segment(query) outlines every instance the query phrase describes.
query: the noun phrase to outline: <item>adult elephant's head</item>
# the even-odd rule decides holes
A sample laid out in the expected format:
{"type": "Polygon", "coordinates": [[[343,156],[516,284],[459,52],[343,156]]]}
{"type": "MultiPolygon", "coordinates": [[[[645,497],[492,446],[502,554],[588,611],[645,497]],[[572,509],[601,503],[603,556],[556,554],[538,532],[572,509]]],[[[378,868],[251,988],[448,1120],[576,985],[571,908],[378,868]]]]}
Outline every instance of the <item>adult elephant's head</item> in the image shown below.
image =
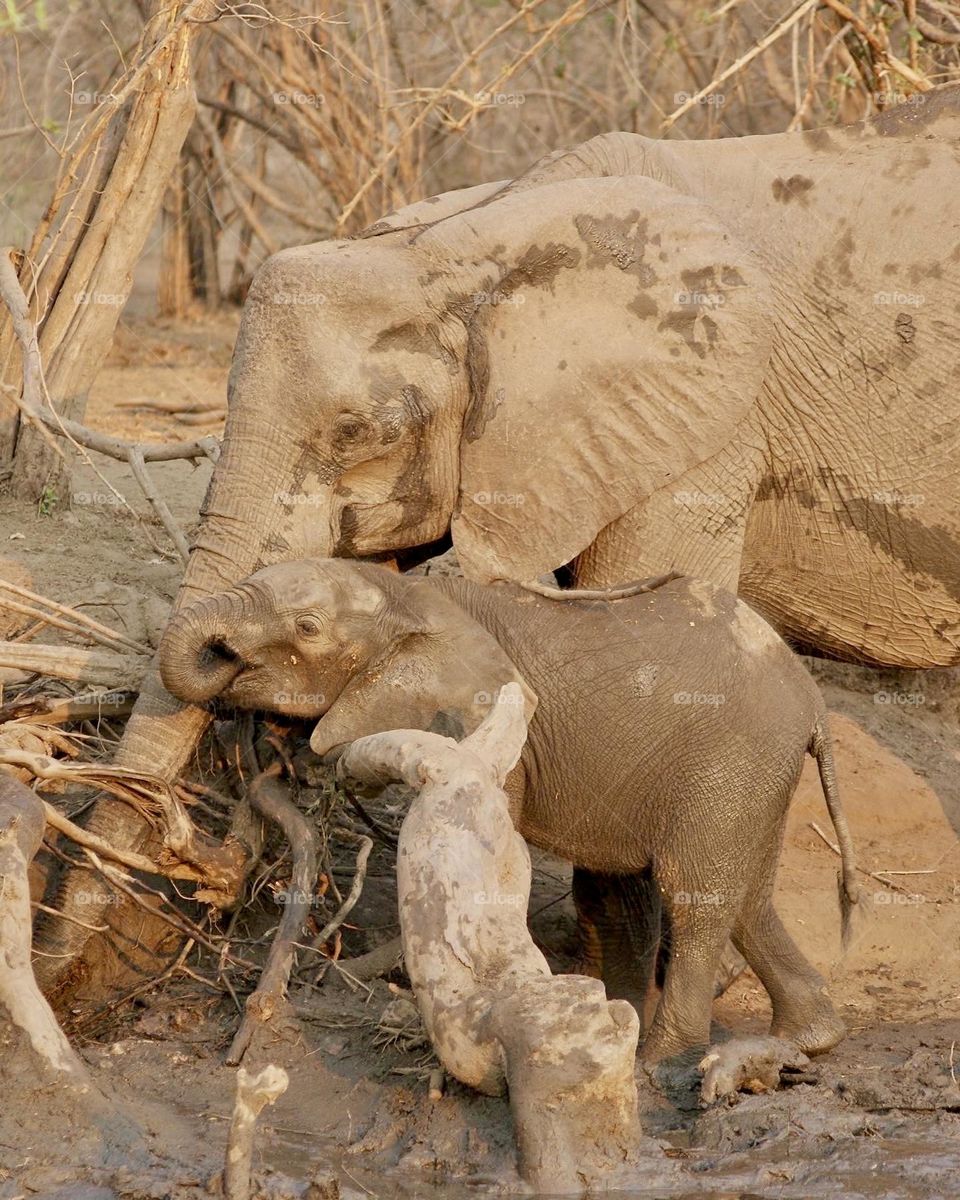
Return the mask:
{"type": "Polygon", "coordinates": [[[304,247],[277,254],[261,270],[248,297],[232,370],[225,452],[206,506],[198,556],[221,555],[229,584],[251,566],[304,555],[366,556],[426,544],[450,530],[467,573],[482,577],[533,577],[570,559],[622,512],[718,450],[756,398],[769,347],[770,307],[761,271],[706,206],[648,178],[568,180],[500,199],[427,225],[353,241],[304,247]]]}

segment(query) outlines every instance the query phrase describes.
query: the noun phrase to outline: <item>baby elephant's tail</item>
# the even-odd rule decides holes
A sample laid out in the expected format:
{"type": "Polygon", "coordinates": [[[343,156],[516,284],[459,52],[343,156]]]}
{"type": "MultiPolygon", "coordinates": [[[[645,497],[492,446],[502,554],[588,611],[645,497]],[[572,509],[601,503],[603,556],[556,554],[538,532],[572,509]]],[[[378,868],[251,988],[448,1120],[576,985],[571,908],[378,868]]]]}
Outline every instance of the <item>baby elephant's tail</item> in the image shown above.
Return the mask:
{"type": "Polygon", "coordinates": [[[841,910],[841,930],[842,946],[845,951],[850,942],[852,910],[859,900],[859,887],[856,881],[856,866],[853,842],[839,795],[832,746],[826,713],[822,712],[818,715],[813,731],[809,751],[816,759],[825,800],[837,838],[841,861],[841,871],[838,878],[841,910]]]}

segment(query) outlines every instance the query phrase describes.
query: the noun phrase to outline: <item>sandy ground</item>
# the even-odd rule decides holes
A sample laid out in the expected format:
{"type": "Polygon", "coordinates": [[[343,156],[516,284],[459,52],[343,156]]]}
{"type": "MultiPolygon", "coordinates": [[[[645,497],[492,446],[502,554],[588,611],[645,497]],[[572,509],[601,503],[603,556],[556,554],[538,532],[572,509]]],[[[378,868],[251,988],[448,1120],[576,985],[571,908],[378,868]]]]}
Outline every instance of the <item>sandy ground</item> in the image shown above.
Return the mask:
{"type": "MultiPolygon", "coordinates": [[[[859,854],[865,896],[846,955],[840,951],[835,856],[813,825],[832,838],[813,762],[809,761],[790,818],[777,888],[777,907],[798,944],[825,975],[851,1032],[843,1044],[815,1064],[816,1080],[702,1113],[690,1096],[663,1097],[639,1071],[646,1144],[631,1196],[946,1198],[960,1194],[960,703],[953,673],[878,672],[831,663],[813,662],[832,711],[840,786],[859,854]]],[[[409,1013],[384,981],[353,991],[329,971],[324,986],[292,995],[301,1023],[278,1032],[255,1053],[290,1069],[291,1088],[261,1120],[260,1165],[276,1196],[284,1193],[284,1177],[337,1176],[342,1195],[459,1196],[516,1189],[508,1106],[451,1084],[440,1102],[428,1102],[425,1079],[431,1058],[409,1013]]],[[[201,1196],[222,1160],[234,1075],[221,1061],[238,1019],[232,1000],[179,978],[117,1012],[108,1024],[74,1035],[101,1088],[144,1128],[163,1169],[120,1147],[111,1166],[88,1174],[92,1196],[201,1196]]],[[[40,591],[63,602],[94,601],[100,618],[154,638],[181,572],[173,554],[159,552],[91,470],[81,466],[73,479],[73,509],[45,515],[25,504],[0,499],[0,551],[27,564],[40,591]]],[[[142,321],[125,328],[91,399],[87,420],[96,427],[139,438],[190,438],[218,430],[217,419],[196,425],[126,407],[120,401],[163,396],[204,407],[222,401],[235,318],[170,326],[142,321]]],[[[79,1196],[76,1164],[85,1154],[83,1136],[61,1138],[48,1100],[41,1096],[31,1112],[0,1106],[0,1200],[29,1195],[79,1196]]],[[[574,941],[567,866],[537,854],[531,925],[556,970],[569,966],[574,941]]],[[[379,849],[344,941],[344,956],[360,953],[396,933],[395,887],[389,854],[379,849]]],[[[716,1005],[716,1036],[765,1031],[770,1011],[762,987],[748,971],[716,1005]]],[[[176,516],[187,528],[194,521],[211,469],[173,462],[154,469],[176,516]]],[[[96,464],[141,514],[145,506],[125,468],[96,464]]],[[[151,538],[168,549],[162,530],[150,524],[151,538]]]]}

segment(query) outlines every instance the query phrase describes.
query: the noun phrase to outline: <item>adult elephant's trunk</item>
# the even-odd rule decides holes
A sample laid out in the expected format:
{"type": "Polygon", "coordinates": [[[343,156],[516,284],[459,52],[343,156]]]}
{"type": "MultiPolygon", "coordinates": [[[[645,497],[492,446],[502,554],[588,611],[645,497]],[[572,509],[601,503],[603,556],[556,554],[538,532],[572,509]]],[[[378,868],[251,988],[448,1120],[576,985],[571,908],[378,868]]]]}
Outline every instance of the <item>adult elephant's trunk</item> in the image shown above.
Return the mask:
{"type": "MultiPolygon", "coordinates": [[[[291,468],[275,428],[255,428],[232,408],[227,424],[223,451],[201,512],[202,520],[175,605],[175,614],[198,599],[226,590],[263,564],[307,554],[330,555],[333,545],[330,510],[321,501],[309,507],[309,528],[290,529],[290,515],[278,500],[291,468]]],[[[85,926],[109,923],[114,940],[141,949],[140,932],[131,930],[131,917],[102,882],[93,883],[90,873],[79,869],[66,871],[54,904],[68,919],[40,915],[35,936],[37,977],[46,994],[64,998],[84,982],[95,992],[101,978],[99,953],[93,947],[102,944],[85,926]]],[[[116,765],[149,772],[171,780],[183,771],[208,723],[210,714],[204,709],[175,699],[162,685],[155,660],[149,671],[115,757],[116,765]]],[[[87,827],[119,849],[140,849],[150,828],[130,806],[103,795],[92,808],[87,827]]]]}

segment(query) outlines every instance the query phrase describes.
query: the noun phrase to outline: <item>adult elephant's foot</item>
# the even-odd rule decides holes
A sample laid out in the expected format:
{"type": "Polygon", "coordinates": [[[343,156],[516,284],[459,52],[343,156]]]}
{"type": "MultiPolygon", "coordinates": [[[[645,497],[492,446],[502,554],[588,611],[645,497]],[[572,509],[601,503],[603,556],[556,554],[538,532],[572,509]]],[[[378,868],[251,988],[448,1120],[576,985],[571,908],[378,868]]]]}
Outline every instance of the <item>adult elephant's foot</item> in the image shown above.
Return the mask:
{"type": "Polygon", "coordinates": [[[779,1085],[783,1071],[801,1071],[810,1065],[810,1060],[796,1044],[778,1036],[736,1038],[711,1048],[698,1066],[702,1079],[700,1087],[701,1103],[710,1104],[719,1099],[728,1099],[743,1091],[753,1093],[774,1091],[779,1085]]]}

